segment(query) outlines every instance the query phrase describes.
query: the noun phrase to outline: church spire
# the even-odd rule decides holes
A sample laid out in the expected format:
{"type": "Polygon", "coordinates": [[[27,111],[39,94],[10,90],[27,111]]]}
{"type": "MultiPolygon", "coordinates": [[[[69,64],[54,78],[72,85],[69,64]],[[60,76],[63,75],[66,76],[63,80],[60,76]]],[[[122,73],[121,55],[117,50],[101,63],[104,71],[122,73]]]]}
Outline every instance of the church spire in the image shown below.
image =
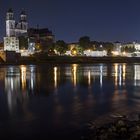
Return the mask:
{"type": "Polygon", "coordinates": [[[14,14],[12,9],[11,8],[7,11],[6,20],[14,20],[14,14]]]}
{"type": "Polygon", "coordinates": [[[20,14],[20,21],[22,21],[26,22],[27,20],[27,15],[25,11],[26,10],[22,10],[20,14]]]}

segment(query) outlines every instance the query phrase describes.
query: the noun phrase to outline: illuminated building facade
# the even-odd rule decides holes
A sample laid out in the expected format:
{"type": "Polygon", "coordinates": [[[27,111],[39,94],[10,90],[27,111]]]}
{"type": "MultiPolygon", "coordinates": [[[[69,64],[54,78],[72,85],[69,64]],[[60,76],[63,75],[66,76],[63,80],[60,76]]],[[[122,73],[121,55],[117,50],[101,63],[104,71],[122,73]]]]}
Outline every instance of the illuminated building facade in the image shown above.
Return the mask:
{"type": "Polygon", "coordinates": [[[38,28],[29,28],[28,30],[29,44],[31,43],[30,47],[30,49],[32,45],[32,48],[34,43],[34,47],[37,49],[45,51],[47,50],[48,46],[52,45],[54,43],[55,39],[54,35],[52,34],[52,30],[51,32],[48,28],[40,28],[42,29],[38,28]]]}
{"type": "Polygon", "coordinates": [[[20,21],[16,23],[15,19],[14,18],[14,13],[12,9],[9,9],[6,14],[6,37],[4,37],[4,51],[12,51],[19,52],[19,36],[23,36],[23,35],[27,34],[28,25],[27,20],[27,16],[25,12],[26,11],[22,11],[20,14],[20,21]]]}
{"type": "Polygon", "coordinates": [[[13,36],[14,37],[4,37],[4,51],[14,51],[19,52],[19,42],[18,38],[13,36]]]}
{"type": "Polygon", "coordinates": [[[9,9],[6,15],[6,37],[16,36],[17,37],[25,33],[27,33],[28,25],[27,20],[27,16],[25,12],[26,11],[22,11],[20,14],[20,21],[18,22],[16,22],[14,18],[14,14],[12,9],[9,9]]]}

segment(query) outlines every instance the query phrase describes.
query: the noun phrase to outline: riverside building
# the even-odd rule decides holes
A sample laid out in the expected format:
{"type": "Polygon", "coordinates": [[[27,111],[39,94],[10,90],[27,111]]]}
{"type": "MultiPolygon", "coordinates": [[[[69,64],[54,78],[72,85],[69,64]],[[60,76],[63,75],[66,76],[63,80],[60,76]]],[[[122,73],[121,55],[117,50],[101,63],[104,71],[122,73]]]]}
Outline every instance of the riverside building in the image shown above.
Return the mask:
{"type": "Polygon", "coordinates": [[[22,11],[20,14],[20,20],[17,22],[16,22],[14,17],[14,13],[12,9],[9,9],[6,14],[6,37],[4,37],[4,51],[12,51],[19,52],[19,37],[23,35],[27,34],[28,25],[27,20],[27,16],[25,12],[26,11],[22,11]]]}

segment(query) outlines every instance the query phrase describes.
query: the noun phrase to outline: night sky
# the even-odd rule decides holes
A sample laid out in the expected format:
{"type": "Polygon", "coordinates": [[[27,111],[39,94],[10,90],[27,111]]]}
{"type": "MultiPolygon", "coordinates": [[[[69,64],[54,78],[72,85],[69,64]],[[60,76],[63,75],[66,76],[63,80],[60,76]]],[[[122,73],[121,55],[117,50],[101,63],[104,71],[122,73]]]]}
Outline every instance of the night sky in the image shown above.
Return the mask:
{"type": "Polygon", "coordinates": [[[29,27],[36,27],[38,23],[40,27],[47,27],[52,30],[55,36],[56,36],[56,40],[63,40],[67,42],[77,42],[80,37],[85,35],[90,36],[91,40],[104,41],[120,41],[127,42],[136,41],[140,42],[140,0],[1,0],[0,5],[0,41],[5,34],[5,16],[6,12],[9,8],[13,8],[15,15],[15,19],[18,19],[19,14],[22,9],[26,9],[28,16],[29,27]]]}

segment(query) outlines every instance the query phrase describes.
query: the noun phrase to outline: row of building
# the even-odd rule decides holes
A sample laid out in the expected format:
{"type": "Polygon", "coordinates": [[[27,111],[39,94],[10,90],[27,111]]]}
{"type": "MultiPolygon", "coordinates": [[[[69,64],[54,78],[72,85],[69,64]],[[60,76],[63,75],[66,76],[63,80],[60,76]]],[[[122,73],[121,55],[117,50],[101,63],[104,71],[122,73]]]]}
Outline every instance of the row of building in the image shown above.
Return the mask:
{"type": "MultiPolygon", "coordinates": [[[[10,54],[14,53],[19,54],[22,56],[30,56],[30,55],[40,51],[48,51],[49,46],[51,46],[55,41],[55,37],[52,32],[47,28],[42,28],[42,29],[37,26],[36,28],[28,28],[27,14],[24,10],[20,12],[20,17],[18,23],[15,19],[13,9],[9,9],[6,14],[6,35],[4,38],[3,44],[0,44],[0,57],[3,58],[5,52],[10,52],[10,54]]],[[[135,42],[131,43],[124,43],[116,42],[111,44],[114,46],[110,53],[115,56],[129,56],[127,57],[136,56],[140,56],[140,44],[135,42]]],[[[108,55],[108,51],[105,46],[105,45],[101,43],[95,44],[93,42],[91,47],[84,50],[82,54],[82,55],[87,56],[99,57],[106,56],[108,55]],[[98,49],[93,49],[97,47],[98,45],[98,49]]],[[[68,49],[64,55],[68,55],[73,56],[78,54],[77,48],[79,47],[79,43],[72,43],[68,44],[68,49]]],[[[57,51],[54,52],[57,53],[57,51]]]]}
{"type": "Polygon", "coordinates": [[[131,43],[125,43],[115,42],[114,44],[114,48],[112,52],[113,55],[116,56],[121,56],[134,57],[135,56],[136,57],[140,57],[140,43],[133,42],[131,43]]]}
{"type": "MultiPolygon", "coordinates": [[[[135,57],[140,57],[140,43],[133,42],[128,43],[124,43],[118,42],[111,43],[111,46],[107,44],[109,43],[99,42],[93,43],[95,42],[91,43],[90,47],[85,49],[84,50],[82,55],[86,56],[99,57],[108,56],[109,54],[110,53],[111,56],[118,56],[135,57]],[[111,53],[110,51],[108,54],[109,49],[111,51],[111,53]]],[[[69,50],[67,52],[66,50],[66,55],[75,56],[73,55],[78,55],[78,53],[77,48],[79,47],[79,43],[78,42],[76,43],[72,43],[68,44],[68,46],[69,50]]]]}

